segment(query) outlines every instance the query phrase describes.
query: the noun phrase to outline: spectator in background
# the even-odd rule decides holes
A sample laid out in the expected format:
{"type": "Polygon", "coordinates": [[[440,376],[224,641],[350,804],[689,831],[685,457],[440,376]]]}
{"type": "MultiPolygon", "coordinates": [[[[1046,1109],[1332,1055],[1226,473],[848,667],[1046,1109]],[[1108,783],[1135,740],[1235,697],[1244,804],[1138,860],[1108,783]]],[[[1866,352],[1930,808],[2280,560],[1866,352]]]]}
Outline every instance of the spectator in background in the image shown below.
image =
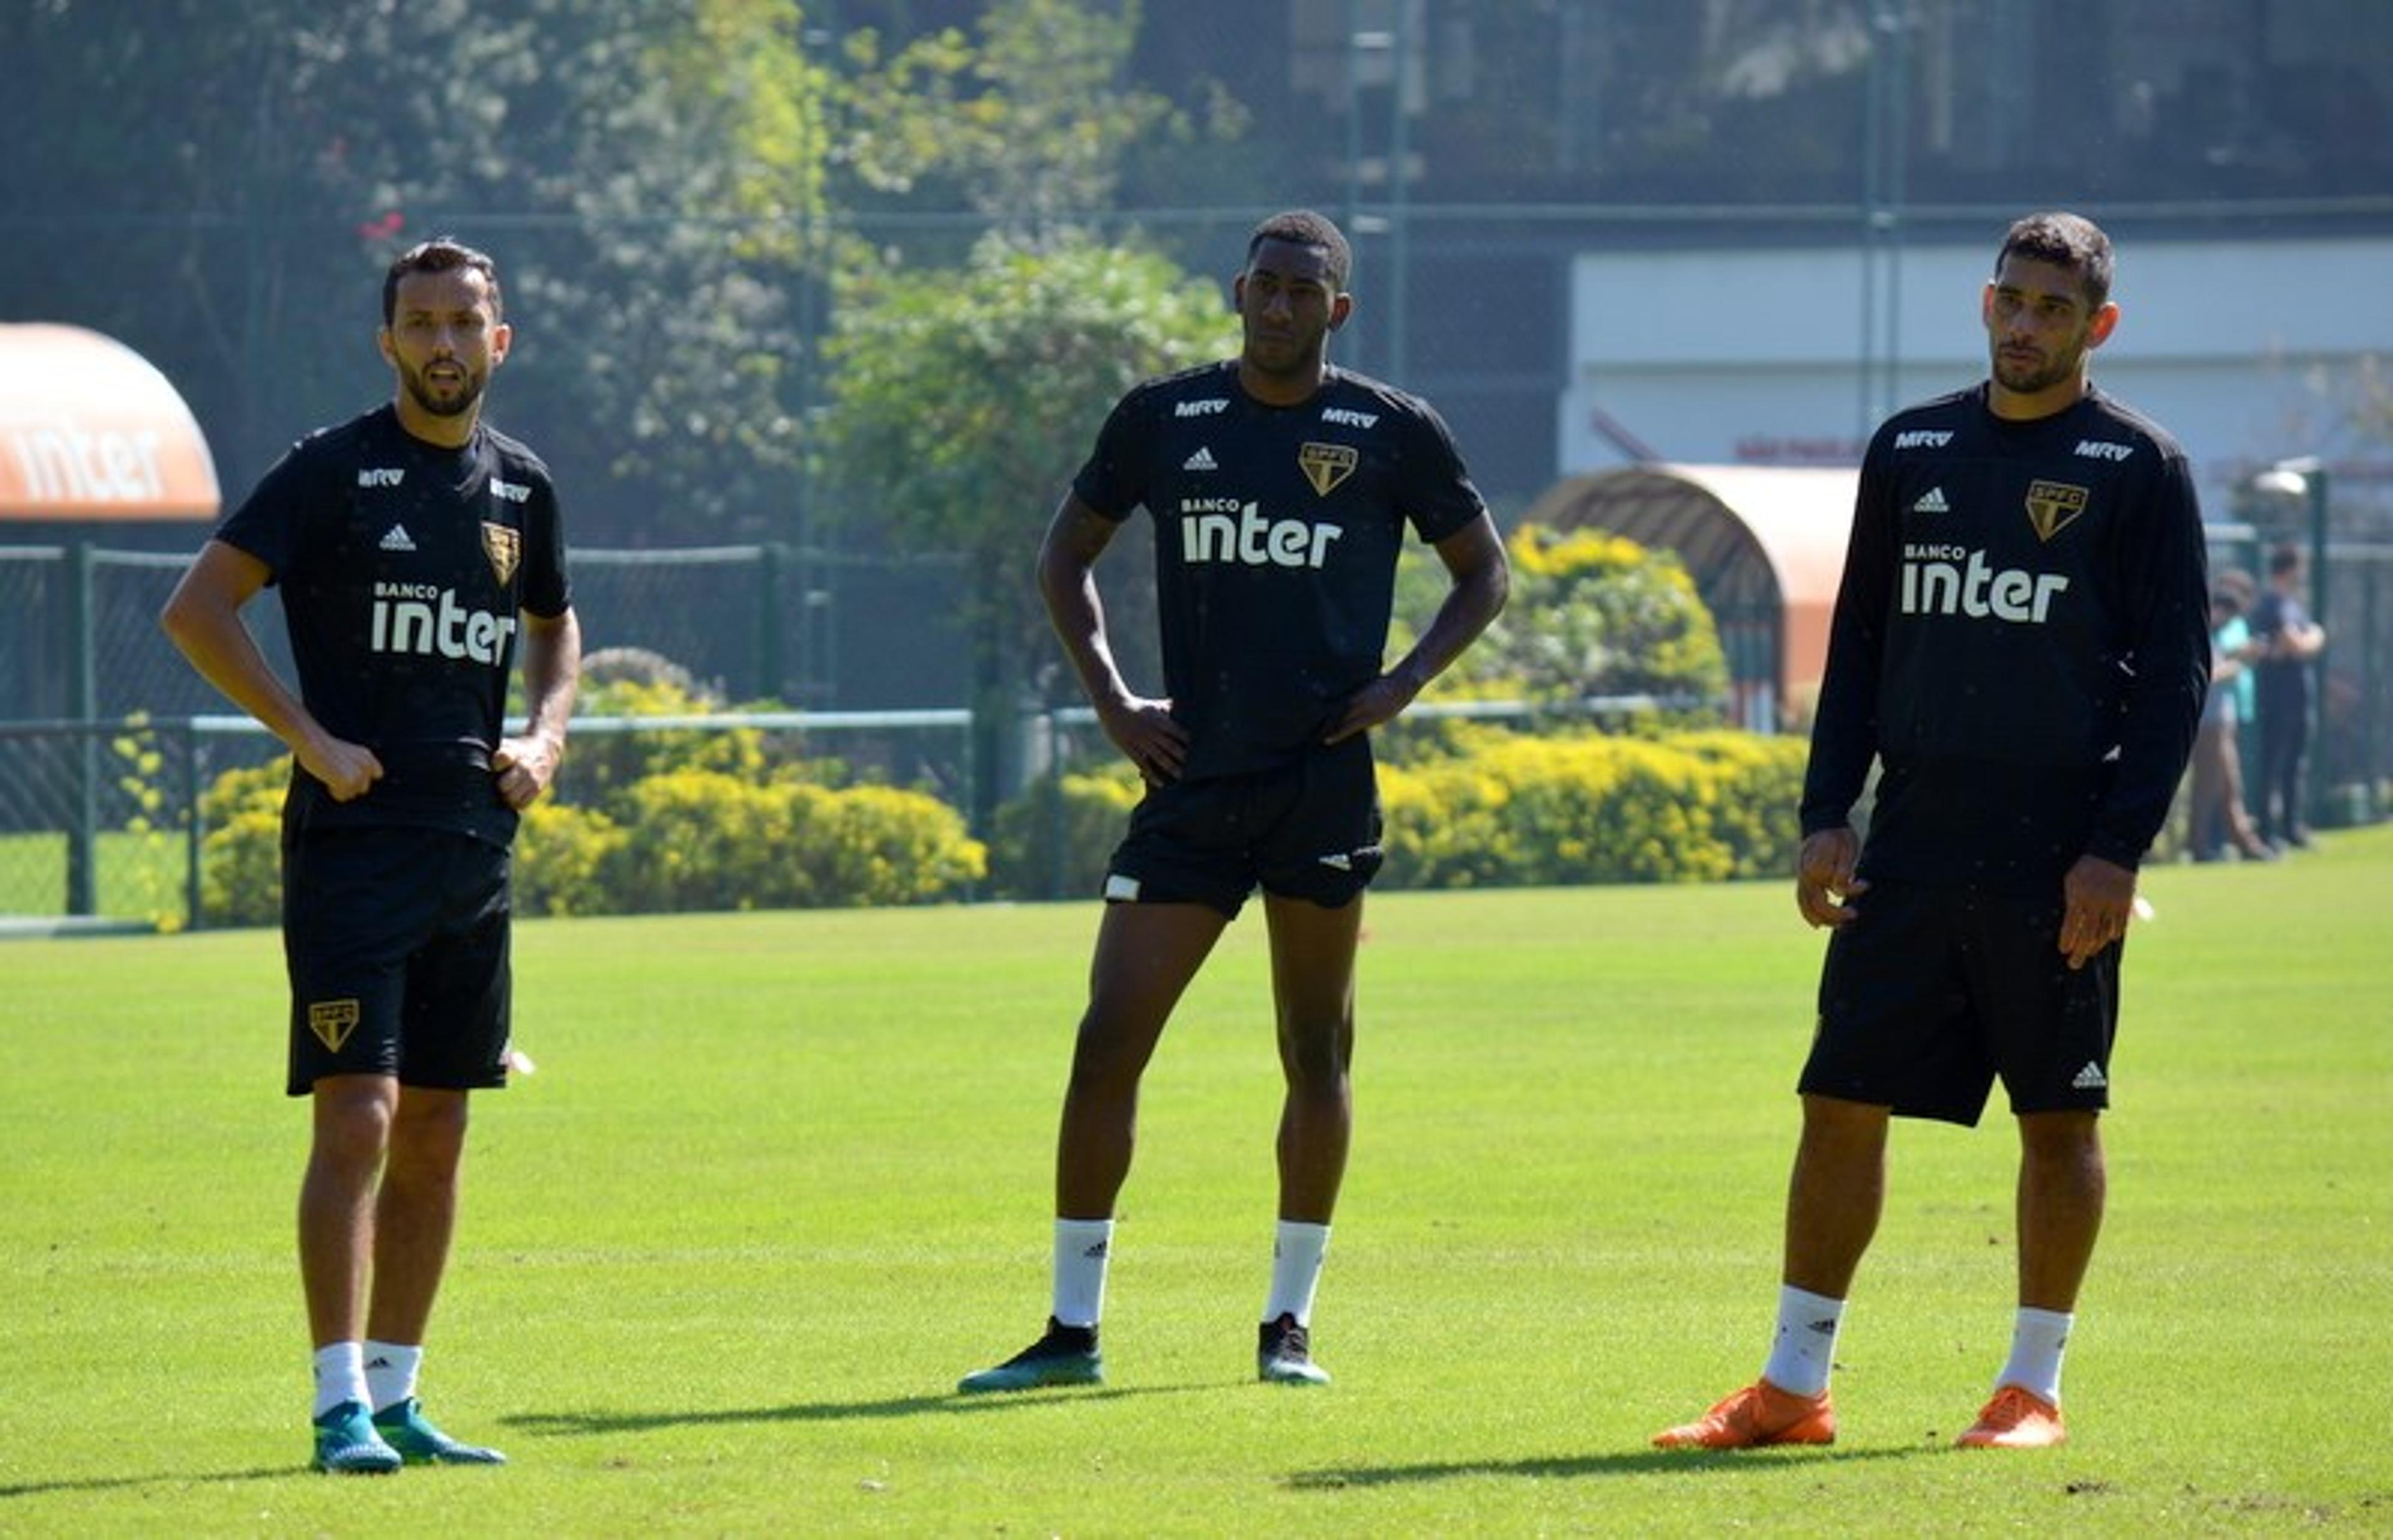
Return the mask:
{"type": "Polygon", "coordinates": [[[2305,770],[2310,728],[2313,665],[2326,643],[2325,630],[2313,621],[2302,599],[2306,562],[2300,547],[2286,542],[2272,548],[2269,560],[2268,588],[2253,609],[2249,624],[2258,649],[2254,669],[2256,678],[2258,786],[2256,802],[2259,835],[2277,848],[2308,848],[2310,842],[2303,810],[2305,770]]]}
{"type": "Polygon", "coordinates": [[[2216,861],[2228,842],[2248,859],[2273,859],[2278,853],[2256,834],[2243,800],[2241,763],[2240,724],[2249,719],[2252,686],[2249,660],[2256,650],[2243,613],[2252,595],[2249,577],[2232,571],[2221,574],[2210,600],[2212,665],[2210,684],[2190,769],[2189,849],[2196,861],[2216,861]]]}

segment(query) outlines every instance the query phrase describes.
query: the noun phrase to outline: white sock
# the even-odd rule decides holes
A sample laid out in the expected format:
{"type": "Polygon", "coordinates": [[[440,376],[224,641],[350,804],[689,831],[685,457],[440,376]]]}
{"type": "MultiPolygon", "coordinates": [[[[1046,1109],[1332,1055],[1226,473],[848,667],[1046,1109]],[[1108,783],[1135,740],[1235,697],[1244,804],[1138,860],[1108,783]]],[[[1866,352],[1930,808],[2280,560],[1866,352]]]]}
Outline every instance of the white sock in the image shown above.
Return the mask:
{"type": "Polygon", "coordinates": [[[1995,1383],[1997,1389],[2004,1385],[2018,1385],[2056,1407],[2060,1404],[2060,1385],[2063,1352],[2073,1321],[2073,1314],[2022,1306],[2018,1309],[2009,1357],[1995,1383]]]}
{"type": "Polygon", "coordinates": [[[313,1356],[315,1396],[312,1416],[320,1417],[344,1402],[368,1403],[369,1397],[363,1367],[362,1343],[352,1340],[332,1343],[315,1350],[313,1356]]]}
{"type": "Polygon", "coordinates": [[[1064,1325],[1095,1327],[1101,1321],[1111,1241],[1116,1222],[1111,1219],[1078,1220],[1059,1218],[1054,1221],[1052,1313],[1055,1321],[1064,1325]]]}
{"type": "Polygon", "coordinates": [[[1283,1314],[1292,1314],[1298,1325],[1308,1325],[1330,1231],[1328,1225],[1282,1220],[1277,1221],[1271,1286],[1262,1319],[1267,1323],[1276,1321],[1283,1314]]]}
{"type": "Polygon", "coordinates": [[[1795,1395],[1816,1397],[1826,1392],[1833,1365],[1834,1351],[1845,1302],[1782,1284],[1775,1338],[1762,1375],[1773,1385],[1795,1395]]]}
{"type": "Polygon", "coordinates": [[[364,1374],[370,1396],[369,1408],[377,1412],[415,1395],[419,1369],[424,1350],[421,1345],[407,1346],[369,1339],[363,1344],[364,1374]]]}

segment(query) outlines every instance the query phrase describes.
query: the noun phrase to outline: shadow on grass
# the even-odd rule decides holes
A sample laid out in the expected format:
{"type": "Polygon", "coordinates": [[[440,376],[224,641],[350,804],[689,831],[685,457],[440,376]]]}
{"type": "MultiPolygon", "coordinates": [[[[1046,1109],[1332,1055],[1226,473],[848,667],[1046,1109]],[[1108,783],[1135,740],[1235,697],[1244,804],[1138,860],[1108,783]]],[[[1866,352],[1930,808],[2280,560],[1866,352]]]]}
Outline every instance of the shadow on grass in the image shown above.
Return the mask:
{"type": "Polygon", "coordinates": [[[1505,1460],[1468,1460],[1380,1467],[1366,1466],[1296,1472],[1283,1478],[1281,1485],[1297,1492],[1331,1491],[1489,1476],[1548,1479],[1667,1473],[1706,1474],[1727,1468],[1775,1468],[1797,1473],[1824,1463],[1846,1463],[1942,1454],[1942,1445],[1918,1446],[1867,1449],[1745,1451],[1640,1450],[1505,1460]]]}
{"type": "Polygon", "coordinates": [[[197,1473],[182,1470],[146,1475],[72,1479],[0,1484],[0,1501],[53,1494],[81,1492],[93,1493],[150,1487],[237,1483],[316,1474],[308,1465],[302,1462],[287,1466],[211,1473],[197,1473]]]}
{"type": "Polygon", "coordinates": [[[669,1428],[752,1424],[832,1422],[896,1418],[935,1415],[974,1415],[1057,1404],[1066,1401],[1086,1403],[1192,1393],[1218,1389],[1205,1384],[1127,1389],[1079,1389],[968,1395],[954,1392],[870,1401],[797,1403],[776,1406],[676,1411],[535,1413],[500,1418],[501,1422],[536,1436],[569,1437],[657,1430],[669,1428]]]}

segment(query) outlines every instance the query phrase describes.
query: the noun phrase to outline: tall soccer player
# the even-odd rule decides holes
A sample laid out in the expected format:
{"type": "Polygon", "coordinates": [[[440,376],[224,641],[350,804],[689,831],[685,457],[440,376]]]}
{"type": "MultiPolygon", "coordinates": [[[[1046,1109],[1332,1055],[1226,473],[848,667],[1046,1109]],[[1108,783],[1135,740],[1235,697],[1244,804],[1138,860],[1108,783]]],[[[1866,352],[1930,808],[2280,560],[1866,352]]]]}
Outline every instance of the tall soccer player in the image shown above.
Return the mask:
{"type": "Polygon", "coordinates": [[[2103,1213],[2107,1179],[2097,1118],[2108,1103],[2123,946],[2141,859],[2164,822],[2195,737],[2208,671],[2204,538],[2184,453],[2164,430],[2093,386],[2089,360],[2117,327],[2111,242],[2090,221],[2042,213],[2009,227],[1981,301],[1992,373],[1981,385],[1902,411],[1877,429],[1864,458],[1803,795],[1796,898],[1805,920],[1831,930],[1818,996],[1817,1030],[1799,1083],[1804,1118],[1787,1200],[1776,1337],[1759,1380],[1653,1442],[1667,1448],[1832,1442],[1830,1371],[1850,1284],[1881,1213],[1890,1117],[1899,1115],[1974,1126],[1998,1077],[2019,1126],[2017,1309],[2010,1351],[1963,1447],[2034,1447],[2062,1442],[2061,1359],[2103,1213]],[[1882,770],[1865,842],[1848,822],[1874,760],[1882,770]]]}
{"type": "Polygon", "coordinates": [[[560,763],[580,668],[556,495],[542,460],[480,420],[483,393],[511,343],[495,265],[486,254],[440,238],[408,250],[386,270],[377,346],[396,377],[392,402],[299,441],[216,531],[166,604],[161,623],[199,672],[290,748],[294,766],[282,817],[283,935],[291,992],[289,1094],[311,1097],[313,1139],[299,1196],[298,1249],[315,1364],[314,1465],[326,1471],[372,1474],[419,1462],[503,1464],[497,1452],[451,1439],[425,1418],[415,1392],[425,1332],[452,1238],[470,1091],[504,1085],[511,1001],[509,849],[520,812],[546,790],[560,763]],[[299,683],[296,696],[271,672],[246,631],[240,611],[268,584],[279,584],[299,683]],[[530,709],[523,736],[502,736],[509,677],[519,649],[530,709]]]}
{"type": "Polygon", "coordinates": [[[1037,571],[1053,625],[1110,740],[1144,777],[1147,790],[1109,864],[1087,1007],[1079,1026],[1056,1152],[1052,1309],[1046,1333],[1023,1353],[961,1381],[966,1393],[1101,1381],[1099,1330],[1118,1195],[1131,1164],[1139,1083],[1176,1000],[1258,886],[1268,929],[1284,1097],[1277,1134],[1278,1207],[1273,1265],[1258,1338],[1258,1375],[1266,1382],[1304,1385],[1328,1378],[1310,1355],[1311,1311],[1350,1142],[1355,956],[1364,892],[1380,863],[1380,825],[1368,730],[1395,718],[1496,617],[1509,589],[1504,548],[1443,422],[1422,400],[1327,362],[1328,338],[1351,315],[1349,243],[1327,217],[1301,211],[1270,217],[1255,229],[1233,291],[1244,334],[1240,357],[1139,385],[1116,406],[1047,530],[1037,571]],[[1141,697],[1117,668],[1092,570],[1125,519],[1142,506],[1155,522],[1165,697],[1141,697]],[[1451,576],[1447,596],[1412,650],[1383,668],[1396,561],[1408,529],[1434,548],[1451,576]]]}

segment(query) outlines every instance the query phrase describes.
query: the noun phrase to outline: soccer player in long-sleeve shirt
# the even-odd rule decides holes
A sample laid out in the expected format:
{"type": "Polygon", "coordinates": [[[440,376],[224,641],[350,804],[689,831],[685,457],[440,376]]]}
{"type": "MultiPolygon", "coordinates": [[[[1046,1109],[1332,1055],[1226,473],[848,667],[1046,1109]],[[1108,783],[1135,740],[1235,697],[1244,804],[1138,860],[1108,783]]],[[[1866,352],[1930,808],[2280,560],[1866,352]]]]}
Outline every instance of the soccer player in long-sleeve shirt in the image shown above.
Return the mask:
{"type": "Polygon", "coordinates": [[[2018,1312],[2010,1353],[1964,1447],[2030,1447],[2061,1442],[2060,1359],[2103,1211],[2106,1178],[2097,1117],[2108,1103],[2122,949],[2140,860],[2161,827],[2194,740],[2208,672],[2204,539],[2184,453],[2164,430],[2094,388],[2088,361],[2118,324],[2108,238],[2082,216],[2045,213],[2011,226],[1981,300],[1992,372],[1981,385],[1900,411],[1873,437],[1863,469],[1803,795],[1797,901],[1806,920],[1833,931],[1820,982],[1817,1033],[1799,1082],[1805,1119],[1789,1193],[1777,1336],[1759,1379],[1655,1443],[1714,1448],[1834,1441],[1828,1376],[1845,1300],[1882,1208],[1889,1120],[1896,1115],[1974,1125],[1998,1077],[2020,1126],[2018,1312]],[[1874,762],[1880,770],[1864,842],[1849,822],[1874,762]]]}

